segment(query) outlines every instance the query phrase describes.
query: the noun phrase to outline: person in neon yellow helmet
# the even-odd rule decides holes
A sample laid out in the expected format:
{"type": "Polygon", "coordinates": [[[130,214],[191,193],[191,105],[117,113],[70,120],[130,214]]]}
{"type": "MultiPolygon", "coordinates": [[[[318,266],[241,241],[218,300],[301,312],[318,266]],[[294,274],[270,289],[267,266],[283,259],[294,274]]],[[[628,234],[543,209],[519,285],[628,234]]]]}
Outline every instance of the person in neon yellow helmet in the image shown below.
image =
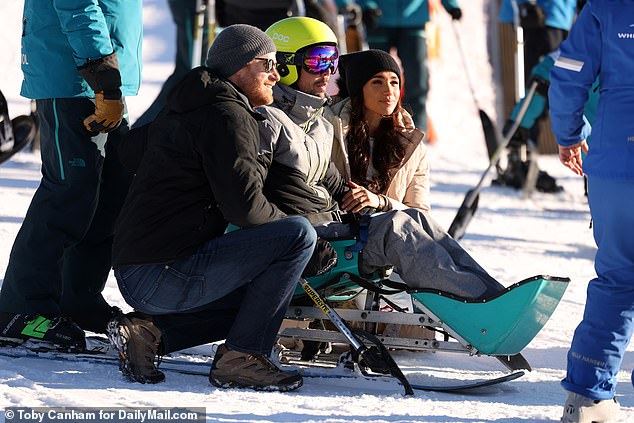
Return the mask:
{"type": "MultiPolygon", "coordinates": [[[[329,101],[324,84],[337,68],[340,57],[336,54],[335,36],[325,24],[310,18],[296,17],[282,20],[269,27],[266,32],[276,45],[277,68],[282,80],[273,87],[273,103],[256,109],[266,118],[259,121],[260,145],[258,160],[266,173],[263,190],[266,198],[288,215],[303,215],[311,222],[322,239],[343,238],[356,235],[357,218],[354,214],[372,214],[368,229],[368,241],[364,249],[364,265],[371,267],[394,266],[403,280],[411,287],[439,289],[467,298],[485,298],[501,291],[504,287],[492,277],[435,223],[427,211],[413,208],[394,209],[365,187],[348,181],[340,174],[331,158],[335,137],[343,139],[343,124],[328,106],[329,101]],[[379,208],[385,213],[373,214],[379,208]]],[[[359,67],[365,72],[357,72],[358,67],[352,66],[350,55],[343,56],[342,66],[347,66],[346,79],[349,83],[353,80],[365,78],[365,74],[376,65],[378,56],[372,54],[359,67]]],[[[388,69],[398,69],[396,65],[391,62],[388,69]]]]}
{"type": "Polygon", "coordinates": [[[280,76],[280,83],[288,86],[292,86],[303,92],[321,97],[325,96],[326,89],[330,76],[337,72],[339,55],[336,36],[326,24],[316,19],[305,17],[291,17],[276,22],[267,29],[266,33],[275,43],[277,50],[277,69],[280,76]]]}

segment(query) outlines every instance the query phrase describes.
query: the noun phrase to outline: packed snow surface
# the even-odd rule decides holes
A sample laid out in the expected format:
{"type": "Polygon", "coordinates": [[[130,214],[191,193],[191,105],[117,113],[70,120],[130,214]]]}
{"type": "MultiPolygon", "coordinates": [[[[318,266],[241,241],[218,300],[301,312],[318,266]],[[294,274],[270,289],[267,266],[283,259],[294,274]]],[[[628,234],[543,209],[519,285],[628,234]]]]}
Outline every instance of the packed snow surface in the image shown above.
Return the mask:
{"type": "MultiPolygon", "coordinates": [[[[473,395],[419,392],[413,397],[404,397],[400,388],[393,383],[338,379],[307,379],[304,386],[294,393],[258,393],[250,391],[215,389],[206,378],[169,373],[165,382],[157,385],[132,384],[123,378],[115,366],[0,357],[0,410],[10,406],[93,406],[98,407],[149,406],[205,406],[207,422],[358,422],[369,423],[396,422],[539,422],[558,421],[565,395],[558,382],[564,377],[567,350],[574,330],[582,316],[587,282],[595,276],[593,262],[596,249],[589,226],[590,217],[581,179],[564,168],[553,155],[539,158],[539,166],[553,175],[566,190],[557,195],[536,193],[527,200],[518,191],[485,185],[478,210],[461,244],[495,277],[506,286],[537,274],[570,277],[570,286],[549,322],[523,352],[534,370],[519,379],[473,395]]],[[[468,189],[475,185],[488,164],[481,126],[467,83],[448,15],[439,13],[440,56],[430,61],[432,87],[427,108],[438,135],[437,143],[429,147],[432,167],[432,204],[434,217],[448,228],[468,189]]],[[[165,0],[145,0],[144,5],[144,61],[143,84],[138,97],[127,99],[132,122],[152,101],[172,67],[174,28],[165,0]]],[[[0,278],[4,274],[12,244],[40,178],[39,158],[25,151],[0,167],[0,278]]],[[[496,121],[494,83],[486,52],[486,0],[462,1],[464,16],[459,25],[465,45],[465,52],[480,106],[496,121]]],[[[469,357],[457,354],[398,352],[394,356],[414,381],[425,376],[460,381],[481,378],[504,370],[497,361],[489,357],[469,357]]],[[[29,102],[18,95],[21,78],[19,42],[23,1],[5,0],[0,3],[0,88],[9,99],[11,116],[29,113],[29,102]]],[[[631,346],[619,374],[618,399],[622,406],[620,422],[634,422],[634,392],[629,378],[634,362],[631,346]]],[[[129,311],[111,274],[104,294],[111,303],[129,311]]]]}

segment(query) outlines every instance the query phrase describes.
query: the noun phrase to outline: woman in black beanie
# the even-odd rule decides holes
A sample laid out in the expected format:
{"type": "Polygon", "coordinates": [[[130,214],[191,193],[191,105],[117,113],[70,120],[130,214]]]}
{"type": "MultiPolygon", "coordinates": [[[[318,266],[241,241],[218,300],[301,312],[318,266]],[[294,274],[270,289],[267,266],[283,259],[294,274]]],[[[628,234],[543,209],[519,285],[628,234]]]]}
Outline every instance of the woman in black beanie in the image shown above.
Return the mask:
{"type": "Polygon", "coordinates": [[[368,50],[340,56],[339,102],[330,107],[331,114],[327,114],[336,131],[332,159],[342,175],[355,184],[366,187],[371,193],[353,188],[342,204],[342,208],[357,212],[366,206],[382,211],[414,207],[426,211],[430,209],[429,193],[430,179],[425,146],[422,142],[425,134],[414,127],[412,118],[400,105],[401,70],[390,54],[380,50],[368,50]]]}
{"type": "MultiPolygon", "coordinates": [[[[423,143],[424,133],[415,127],[411,117],[401,106],[401,75],[399,67],[389,54],[378,50],[369,50],[340,56],[340,78],[338,82],[341,100],[330,107],[326,115],[334,127],[335,138],[331,159],[352,188],[340,202],[341,208],[350,212],[358,212],[367,207],[380,211],[403,210],[386,213],[383,218],[375,216],[392,229],[388,236],[377,235],[370,226],[364,257],[366,264],[377,266],[391,264],[395,266],[403,280],[411,280],[423,260],[429,268],[425,270],[434,273],[433,267],[447,271],[444,276],[434,278],[433,282],[444,289],[460,278],[466,282],[464,289],[472,283],[483,288],[479,295],[486,297],[505,288],[494,279],[454,240],[430,216],[430,181],[426,147],[423,143]],[[410,240],[407,242],[391,242],[395,240],[410,240]],[[388,248],[392,257],[386,259],[388,248]]],[[[397,336],[433,340],[436,335],[426,329],[392,324],[386,327],[383,333],[397,336]]]]}

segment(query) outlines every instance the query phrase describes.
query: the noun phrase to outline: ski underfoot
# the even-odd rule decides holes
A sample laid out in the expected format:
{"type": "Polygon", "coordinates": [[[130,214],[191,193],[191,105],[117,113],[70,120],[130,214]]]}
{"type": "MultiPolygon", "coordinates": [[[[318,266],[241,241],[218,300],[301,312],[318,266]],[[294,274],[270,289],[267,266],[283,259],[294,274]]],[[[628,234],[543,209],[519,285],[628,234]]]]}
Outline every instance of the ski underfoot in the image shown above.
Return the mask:
{"type": "MultiPolygon", "coordinates": [[[[46,344],[33,343],[16,346],[12,343],[0,343],[0,357],[35,359],[70,362],[86,362],[118,366],[118,359],[115,350],[102,338],[88,338],[88,347],[86,351],[79,353],[60,352],[52,349],[46,344]]],[[[362,374],[339,365],[332,361],[334,357],[323,357],[314,363],[302,362],[296,359],[290,353],[290,358],[283,362],[291,364],[304,378],[345,379],[370,380],[375,382],[388,383],[396,387],[401,385],[394,379],[388,376],[371,374],[362,374]]],[[[484,379],[474,380],[467,380],[443,379],[441,383],[420,384],[412,383],[412,388],[416,390],[454,393],[477,393],[485,388],[514,380],[524,375],[524,371],[519,371],[484,379]]],[[[161,358],[160,370],[187,375],[208,376],[213,356],[183,352],[178,352],[161,358]]],[[[410,378],[417,375],[407,375],[410,378]]]]}

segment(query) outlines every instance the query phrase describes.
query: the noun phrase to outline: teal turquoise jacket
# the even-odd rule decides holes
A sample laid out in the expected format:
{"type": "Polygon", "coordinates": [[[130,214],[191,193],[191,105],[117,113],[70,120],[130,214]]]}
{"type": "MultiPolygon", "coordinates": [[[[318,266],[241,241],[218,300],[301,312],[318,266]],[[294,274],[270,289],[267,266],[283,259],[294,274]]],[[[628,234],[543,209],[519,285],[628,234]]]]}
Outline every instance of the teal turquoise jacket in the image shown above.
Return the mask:
{"type": "MultiPolygon", "coordinates": [[[[360,5],[363,9],[377,7],[381,9],[382,15],[379,19],[378,26],[390,28],[396,27],[403,28],[424,28],[425,24],[430,18],[428,0],[356,0],[356,3],[360,5]]],[[[457,0],[441,0],[442,4],[447,11],[451,9],[459,7],[457,0]]],[[[336,0],[339,6],[351,2],[348,0],[336,0]]]]}
{"type": "Polygon", "coordinates": [[[22,69],[24,76],[21,91],[22,96],[33,99],[85,97],[94,97],[93,91],[77,71],[77,67],[83,65],[89,60],[96,60],[116,51],[119,63],[122,81],[121,91],[124,96],[136,95],[141,81],[142,9],[142,0],[25,0],[21,49],[22,57],[22,69]]]}
{"type": "MultiPolygon", "coordinates": [[[[537,0],[537,4],[542,8],[546,16],[544,25],[568,31],[572,25],[576,11],[577,5],[577,0],[537,0]]],[[[501,6],[498,18],[500,22],[513,23],[514,19],[514,15],[512,3],[514,1],[518,4],[529,2],[526,0],[503,0],[501,6]]]]}

